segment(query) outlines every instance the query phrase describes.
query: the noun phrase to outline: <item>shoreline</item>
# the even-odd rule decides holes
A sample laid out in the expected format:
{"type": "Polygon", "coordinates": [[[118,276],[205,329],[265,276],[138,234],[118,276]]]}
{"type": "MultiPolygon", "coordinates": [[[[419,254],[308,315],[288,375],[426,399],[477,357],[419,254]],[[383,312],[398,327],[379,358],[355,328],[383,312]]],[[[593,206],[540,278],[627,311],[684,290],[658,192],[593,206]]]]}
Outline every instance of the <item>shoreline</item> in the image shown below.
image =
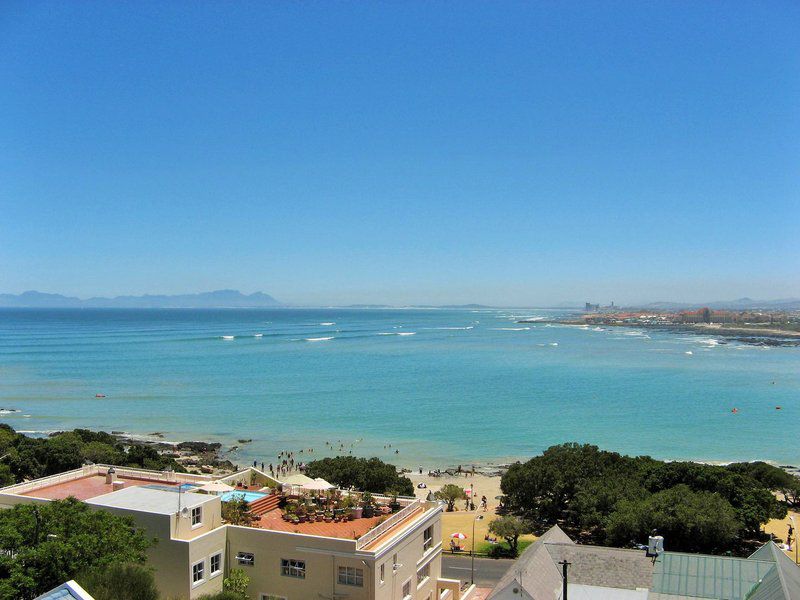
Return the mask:
{"type": "Polygon", "coordinates": [[[582,320],[569,319],[561,320],[522,319],[514,321],[519,324],[545,324],[584,327],[592,326],[614,328],[643,329],[653,331],[663,331],[668,333],[698,335],[715,335],[733,341],[755,346],[792,347],[800,347],[800,332],[796,331],[767,328],[749,327],[740,327],[722,324],[680,324],[658,323],[626,323],[612,322],[588,323],[582,320]]]}
{"type": "MultiPolygon", "coordinates": [[[[118,430],[105,431],[124,445],[136,445],[151,446],[162,454],[174,455],[177,462],[199,469],[206,468],[204,472],[208,473],[208,467],[213,467],[214,472],[249,466],[253,461],[253,457],[244,457],[239,454],[253,440],[243,439],[221,441],[208,441],[200,438],[180,441],[168,438],[165,432],[138,433],[118,430]]],[[[508,457],[504,460],[464,461],[460,464],[462,471],[458,473],[458,464],[424,465],[420,475],[418,465],[413,467],[398,456],[396,460],[391,457],[382,460],[395,466],[399,472],[416,483],[416,479],[431,478],[435,481],[449,479],[467,479],[471,477],[500,478],[512,464],[519,462],[524,463],[542,452],[524,457],[508,457]],[[438,470],[439,476],[434,475],[438,470]]],[[[795,465],[788,462],[761,458],[745,460],[716,460],[689,458],[670,458],[648,455],[657,460],[668,462],[690,462],[700,464],[723,466],[735,463],[745,463],[762,462],[778,467],[791,474],[800,477],[800,460],[795,465]]],[[[310,457],[310,461],[329,457],[349,455],[341,452],[318,452],[312,455],[302,453],[306,448],[288,448],[284,451],[293,451],[297,457],[310,457]]],[[[18,433],[31,437],[50,437],[72,430],[50,430],[46,431],[14,430],[18,433]]],[[[76,428],[99,432],[104,431],[90,427],[76,428]]],[[[263,461],[276,463],[278,457],[271,457],[263,461]]],[[[351,455],[369,458],[368,453],[351,455]]],[[[601,448],[613,452],[617,451],[609,448],[601,448]]]]}

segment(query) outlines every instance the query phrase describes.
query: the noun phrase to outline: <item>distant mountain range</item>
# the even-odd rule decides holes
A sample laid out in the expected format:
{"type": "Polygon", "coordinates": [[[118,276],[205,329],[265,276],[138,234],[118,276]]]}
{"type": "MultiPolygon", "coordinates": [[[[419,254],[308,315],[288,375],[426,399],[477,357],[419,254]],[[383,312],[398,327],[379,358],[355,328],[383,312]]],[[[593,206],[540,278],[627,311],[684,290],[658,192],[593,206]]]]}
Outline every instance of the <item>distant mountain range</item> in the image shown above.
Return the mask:
{"type": "Polygon", "coordinates": [[[0,307],[35,308],[257,308],[278,307],[283,305],[271,296],[260,292],[246,295],[236,290],[219,290],[194,294],[167,295],[118,296],[113,298],[96,297],[87,299],[30,291],[19,294],[0,294],[0,307]]]}

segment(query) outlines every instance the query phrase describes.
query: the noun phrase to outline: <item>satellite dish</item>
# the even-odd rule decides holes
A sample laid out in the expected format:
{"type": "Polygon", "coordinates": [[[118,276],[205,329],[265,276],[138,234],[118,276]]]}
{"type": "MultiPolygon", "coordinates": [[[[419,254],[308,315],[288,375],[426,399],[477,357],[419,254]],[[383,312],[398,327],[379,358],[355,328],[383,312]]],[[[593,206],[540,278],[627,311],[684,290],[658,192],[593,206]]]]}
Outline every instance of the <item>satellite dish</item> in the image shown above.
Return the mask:
{"type": "Polygon", "coordinates": [[[180,516],[184,518],[187,518],[189,514],[189,511],[188,507],[183,507],[180,512],[180,516]]]}

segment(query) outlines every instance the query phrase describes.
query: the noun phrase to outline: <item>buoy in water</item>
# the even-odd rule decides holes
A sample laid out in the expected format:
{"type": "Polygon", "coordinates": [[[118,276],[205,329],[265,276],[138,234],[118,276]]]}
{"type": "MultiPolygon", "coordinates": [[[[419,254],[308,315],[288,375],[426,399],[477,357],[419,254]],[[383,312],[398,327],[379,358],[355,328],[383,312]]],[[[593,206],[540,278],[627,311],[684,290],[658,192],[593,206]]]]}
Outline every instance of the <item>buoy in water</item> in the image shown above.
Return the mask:
{"type": "Polygon", "coordinates": [[[105,398],[106,396],[105,394],[101,394],[99,393],[95,395],[95,398],[105,398]]]}

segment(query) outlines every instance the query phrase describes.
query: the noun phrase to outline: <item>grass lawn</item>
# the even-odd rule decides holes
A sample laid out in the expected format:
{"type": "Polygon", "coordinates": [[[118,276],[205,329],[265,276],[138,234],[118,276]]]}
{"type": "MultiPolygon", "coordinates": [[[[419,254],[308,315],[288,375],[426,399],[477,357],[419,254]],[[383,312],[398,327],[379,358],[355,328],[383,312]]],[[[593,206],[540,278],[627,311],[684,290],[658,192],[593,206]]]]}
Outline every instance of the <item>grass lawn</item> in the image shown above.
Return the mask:
{"type": "MultiPolygon", "coordinates": [[[[475,551],[479,553],[486,552],[493,546],[484,540],[488,532],[489,523],[498,517],[492,512],[480,512],[456,511],[454,512],[443,512],[442,517],[442,540],[443,548],[446,552],[450,547],[451,534],[459,532],[468,536],[466,540],[461,540],[460,543],[467,553],[472,549],[472,528],[474,522],[475,528],[475,551]],[[480,520],[475,520],[477,516],[484,517],[480,520]]],[[[529,534],[520,537],[519,546],[520,552],[537,537],[529,534]]]]}

